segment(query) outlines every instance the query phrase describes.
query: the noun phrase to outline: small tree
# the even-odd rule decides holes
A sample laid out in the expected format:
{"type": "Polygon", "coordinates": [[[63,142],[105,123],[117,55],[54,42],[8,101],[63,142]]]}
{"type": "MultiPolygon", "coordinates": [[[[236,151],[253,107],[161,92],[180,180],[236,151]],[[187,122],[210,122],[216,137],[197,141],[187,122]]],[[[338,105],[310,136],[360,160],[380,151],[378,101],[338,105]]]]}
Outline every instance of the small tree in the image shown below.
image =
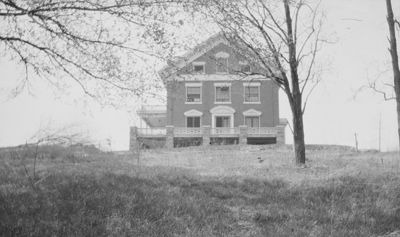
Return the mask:
{"type": "Polygon", "coordinates": [[[295,153],[295,160],[297,164],[305,164],[305,149],[303,116],[310,94],[319,81],[316,68],[316,57],[322,41],[320,36],[321,32],[322,18],[318,10],[318,5],[312,6],[304,0],[297,0],[293,1],[285,0],[274,1],[254,0],[204,0],[201,10],[209,17],[213,19],[228,40],[239,49],[243,49],[242,54],[246,56],[249,61],[261,66],[262,75],[272,79],[285,93],[289,102],[293,118],[293,133],[295,153]]]}
{"type": "Polygon", "coordinates": [[[18,147],[23,149],[17,149],[13,155],[17,158],[21,159],[22,165],[24,168],[25,174],[32,188],[36,188],[37,184],[42,180],[46,178],[47,176],[40,179],[37,175],[37,163],[39,158],[45,155],[45,151],[41,148],[47,147],[47,152],[50,151],[54,152],[61,147],[65,149],[72,149],[72,146],[78,144],[84,145],[90,144],[90,139],[84,134],[77,129],[78,127],[71,125],[59,128],[52,128],[49,123],[48,125],[41,128],[29,139],[29,144],[27,140],[26,145],[22,145],[18,147]],[[33,162],[31,170],[28,168],[27,163],[28,160],[33,162]]]}

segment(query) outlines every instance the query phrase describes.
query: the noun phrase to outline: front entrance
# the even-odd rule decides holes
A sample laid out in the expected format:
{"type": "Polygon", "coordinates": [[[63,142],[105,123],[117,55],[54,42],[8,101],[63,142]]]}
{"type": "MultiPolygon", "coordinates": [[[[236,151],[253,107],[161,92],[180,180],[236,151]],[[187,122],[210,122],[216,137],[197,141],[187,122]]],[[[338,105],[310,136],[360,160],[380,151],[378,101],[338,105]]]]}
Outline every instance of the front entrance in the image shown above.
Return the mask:
{"type": "Polygon", "coordinates": [[[215,127],[220,128],[224,128],[229,127],[231,126],[231,122],[230,121],[231,117],[229,116],[216,116],[215,119],[215,127]]]}
{"type": "Polygon", "coordinates": [[[212,120],[211,124],[213,128],[233,128],[234,126],[234,116],[235,110],[232,108],[228,106],[223,106],[219,105],[221,106],[217,106],[210,110],[212,120]]]}

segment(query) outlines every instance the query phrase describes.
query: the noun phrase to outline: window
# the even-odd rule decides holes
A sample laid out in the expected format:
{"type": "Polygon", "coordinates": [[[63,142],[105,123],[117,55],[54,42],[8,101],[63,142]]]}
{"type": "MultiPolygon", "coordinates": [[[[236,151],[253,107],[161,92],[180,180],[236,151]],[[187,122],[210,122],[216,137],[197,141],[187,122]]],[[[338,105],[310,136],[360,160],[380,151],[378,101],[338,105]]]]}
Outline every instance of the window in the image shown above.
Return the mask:
{"type": "Polygon", "coordinates": [[[250,116],[252,117],[248,116],[250,117],[245,117],[245,125],[247,125],[247,127],[259,127],[260,124],[259,123],[260,121],[259,116],[250,116]]]}
{"type": "Polygon", "coordinates": [[[193,85],[187,84],[186,87],[186,102],[189,103],[201,103],[201,88],[202,88],[200,84],[191,84],[193,85]]]}
{"type": "Polygon", "coordinates": [[[216,59],[216,72],[219,73],[228,73],[228,58],[224,58],[220,57],[216,59]]]}
{"type": "Polygon", "coordinates": [[[199,74],[204,74],[205,72],[205,62],[193,62],[193,72],[199,74]]]}
{"type": "Polygon", "coordinates": [[[244,102],[247,103],[259,103],[260,101],[260,84],[251,83],[248,83],[244,84],[244,102]]]}
{"type": "Polygon", "coordinates": [[[224,73],[222,74],[228,73],[228,62],[229,54],[226,52],[225,52],[222,51],[215,54],[216,62],[216,72],[219,73],[224,73]]]}
{"type": "Polygon", "coordinates": [[[241,64],[240,67],[240,72],[245,73],[250,73],[251,69],[250,71],[250,65],[246,64],[241,64]]]}
{"type": "Polygon", "coordinates": [[[250,65],[249,65],[247,61],[239,61],[240,71],[242,73],[250,73],[251,71],[250,65]]]}
{"type": "Polygon", "coordinates": [[[187,117],[187,127],[190,128],[200,127],[200,117],[196,117],[198,116],[194,117],[187,117]]]}
{"type": "Polygon", "coordinates": [[[220,86],[216,86],[215,102],[223,102],[229,103],[231,101],[230,90],[230,86],[226,85],[222,85],[220,86]]]}
{"type": "Polygon", "coordinates": [[[216,125],[217,129],[219,127],[230,127],[231,123],[230,125],[230,117],[228,116],[216,116],[216,125]]]}

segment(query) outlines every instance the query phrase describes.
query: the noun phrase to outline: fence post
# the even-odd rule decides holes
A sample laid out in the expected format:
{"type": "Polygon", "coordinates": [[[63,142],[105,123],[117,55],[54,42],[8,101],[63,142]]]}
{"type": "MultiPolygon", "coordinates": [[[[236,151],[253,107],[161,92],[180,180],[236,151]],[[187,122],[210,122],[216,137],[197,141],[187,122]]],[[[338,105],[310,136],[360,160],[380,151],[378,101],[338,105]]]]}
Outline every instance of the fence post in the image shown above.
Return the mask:
{"type": "Polygon", "coordinates": [[[202,145],[205,146],[209,146],[210,144],[210,140],[211,126],[209,125],[205,125],[203,126],[202,127],[202,140],[203,138],[202,145]]]}
{"type": "Polygon", "coordinates": [[[248,132],[247,127],[246,125],[240,125],[239,128],[239,144],[242,145],[246,145],[247,143],[248,132]]]}
{"type": "Polygon", "coordinates": [[[174,148],[174,126],[168,125],[166,127],[166,142],[165,147],[169,149],[174,148]]]}

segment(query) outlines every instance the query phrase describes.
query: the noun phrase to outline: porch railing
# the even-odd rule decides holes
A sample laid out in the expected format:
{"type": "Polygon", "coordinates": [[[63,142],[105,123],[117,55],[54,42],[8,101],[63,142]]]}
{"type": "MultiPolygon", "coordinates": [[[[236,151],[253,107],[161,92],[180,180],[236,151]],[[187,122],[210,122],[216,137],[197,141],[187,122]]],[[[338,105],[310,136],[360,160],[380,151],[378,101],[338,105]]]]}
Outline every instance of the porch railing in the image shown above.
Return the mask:
{"type": "MultiPolygon", "coordinates": [[[[175,137],[199,137],[203,136],[203,127],[194,128],[180,127],[173,127],[173,133],[175,137]]],[[[247,135],[252,137],[263,136],[268,136],[272,135],[273,136],[277,135],[277,129],[273,127],[262,127],[256,128],[247,128],[247,135]]],[[[222,128],[210,128],[210,136],[238,136],[240,133],[240,127],[228,128],[224,127],[222,128]]],[[[167,128],[137,128],[137,134],[140,136],[167,136],[167,128]]]]}
{"type": "Polygon", "coordinates": [[[175,127],[174,130],[174,135],[177,136],[193,137],[198,136],[202,136],[202,129],[201,127],[195,128],[179,127],[175,127]]]}
{"type": "Polygon", "coordinates": [[[248,135],[273,135],[277,134],[277,130],[275,128],[271,127],[250,127],[246,129],[248,130],[247,131],[248,135]]]}
{"type": "Polygon", "coordinates": [[[238,127],[230,128],[225,127],[222,127],[218,128],[211,128],[211,135],[239,135],[239,129],[238,127]]]}
{"type": "Polygon", "coordinates": [[[138,135],[141,136],[166,136],[166,128],[138,128],[137,131],[138,135]]]}

